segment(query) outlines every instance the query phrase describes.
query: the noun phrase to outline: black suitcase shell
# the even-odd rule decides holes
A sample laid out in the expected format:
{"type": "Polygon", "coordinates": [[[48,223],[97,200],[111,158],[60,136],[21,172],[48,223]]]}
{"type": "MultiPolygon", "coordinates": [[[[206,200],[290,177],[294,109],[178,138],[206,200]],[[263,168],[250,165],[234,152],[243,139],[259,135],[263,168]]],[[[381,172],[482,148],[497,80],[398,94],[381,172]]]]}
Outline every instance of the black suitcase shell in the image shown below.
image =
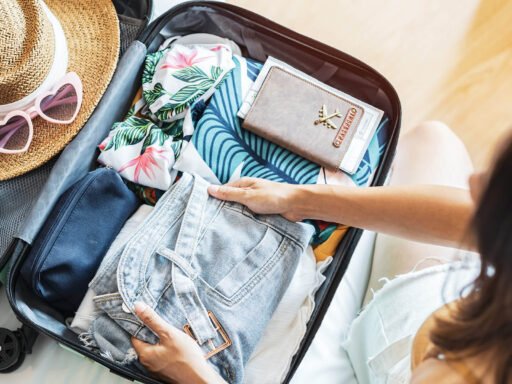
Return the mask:
{"type": "MultiPolygon", "coordinates": [[[[389,119],[386,129],[387,143],[384,154],[373,178],[372,186],[383,185],[389,173],[396,149],[401,119],[401,108],[398,96],[391,84],[381,75],[369,66],[345,53],[288,29],[252,12],[233,5],[210,1],[185,2],[171,9],[149,25],[127,50],[119,63],[111,83],[97,108],[85,126],[61,154],[26,221],[5,257],[11,260],[6,287],[7,297],[17,317],[26,326],[18,337],[26,340],[22,342],[22,353],[29,352],[38,332],[45,334],[62,344],[98,362],[120,376],[145,383],[156,383],[160,382],[138,372],[116,364],[92,352],[79,344],[76,335],[67,329],[62,317],[28,290],[19,277],[20,268],[40,228],[59,196],[72,184],[96,166],[97,146],[106,135],[114,122],[123,118],[140,84],[140,77],[146,52],[155,52],[161,43],[170,36],[201,32],[219,35],[235,41],[242,49],[244,55],[263,62],[270,55],[284,61],[332,86],[381,109],[389,119]]],[[[334,294],[346,270],[353,252],[362,234],[362,229],[350,228],[341,242],[331,264],[326,272],[326,280],[316,295],[316,305],[298,352],[294,357],[285,381],[289,382],[300,363],[320,326],[334,294]]]]}

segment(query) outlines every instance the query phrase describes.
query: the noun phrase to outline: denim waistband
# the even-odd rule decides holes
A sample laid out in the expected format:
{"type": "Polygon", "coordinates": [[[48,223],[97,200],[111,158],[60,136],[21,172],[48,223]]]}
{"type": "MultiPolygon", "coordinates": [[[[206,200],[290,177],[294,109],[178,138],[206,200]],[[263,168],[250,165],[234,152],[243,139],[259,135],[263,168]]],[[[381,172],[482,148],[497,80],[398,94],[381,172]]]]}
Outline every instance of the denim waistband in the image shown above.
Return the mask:
{"type": "MultiPolygon", "coordinates": [[[[302,247],[304,236],[314,231],[313,227],[309,224],[300,222],[293,222],[288,220],[280,215],[262,215],[253,213],[250,209],[245,206],[235,202],[223,201],[209,196],[208,201],[209,206],[216,205],[217,209],[223,206],[230,209],[238,211],[247,216],[251,217],[256,221],[260,222],[277,231],[298,244],[302,247]]],[[[173,214],[166,217],[168,222],[160,224],[165,225],[174,220],[178,220],[183,213],[186,205],[190,198],[190,194],[196,179],[202,185],[201,189],[207,192],[208,183],[198,175],[184,173],[180,179],[162,196],[156,205],[152,215],[158,215],[157,211],[169,211],[172,205],[173,214]]],[[[150,220],[155,224],[157,218],[150,220]]]]}

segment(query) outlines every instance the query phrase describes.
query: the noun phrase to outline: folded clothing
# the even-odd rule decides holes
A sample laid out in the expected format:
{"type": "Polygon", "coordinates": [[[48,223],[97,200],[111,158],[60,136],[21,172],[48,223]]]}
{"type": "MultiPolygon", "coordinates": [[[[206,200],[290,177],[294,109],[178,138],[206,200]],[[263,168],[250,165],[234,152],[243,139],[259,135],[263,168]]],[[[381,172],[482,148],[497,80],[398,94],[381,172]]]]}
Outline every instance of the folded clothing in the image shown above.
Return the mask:
{"type": "Polygon", "coordinates": [[[157,193],[171,185],[175,178],[176,172],[172,172],[172,166],[181,149],[184,135],[191,135],[193,128],[187,133],[183,128],[183,119],[172,123],[156,125],[142,113],[146,104],[140,87],[136,94],[129,110],[123,121],[114,123],[107,137],[99,144],[100,155],[97,162],[117,170],[126,181],[128,185],[144,203],[154,205],[158,199],[163,193],[157,193]]]}
{"type": "Polygon", "coordinates": [[[142,92],[138,94],[125,120],[114,124],[108,136],[99,146],[101,152],[98,161],[102,164],[117,170],[125,179],[138,185],[164,190],[168,189],[176,177],[176,172],[172,168],[181,151],[183,140],[192,134],[193,128],[190,106],[201,100],[207,100],[234,66],[231,50],[228,46],[220,44],[212,45],[175,45],[147,56],[142,77],[142,92]]]}
{"type": "Polygon", "coordinates": [[[188,46],[176,44],[169,48],[147,55],[142,78],[143,95],[150,111],[159,121],[171,121],[183,118],[185,110],[196,101],[209,98],[223,79],[233,68],[232,51],[228,46],[221,44],[208,48],[198,45],[188,46]]]}
{"type": "MultiPolygon", "coordinates": [[[[314,295],[325,279],[322,273],[330,263],[331,259],[316,264],[312,247],[310,245],[299,259],[297,268],[289,285],[255,349],[246,365],[244,383],[249,384],[257,383],[270,384],[281,382],[301,341],[304,336],[308,322],[314,308],[314,295]],[[274,341],[281,340],[278,347],[274,341]]],[[[94,303],[95,292],[89,288],[70,326],[71,330],[78,334],[87,332],[93,321],[103,313],[94,303]]],[[[127,221],[109,249],[107,255],[115,254],[118,248],[126,243],[134,234],[154,207],[142,205],[127,221]]],[[[105,269],[107,264],[112,260],[110,256],[106,256],[99,269],[105,269]]]]}
{"type": "Polygon", "coordinates": [[[243,176],[259,177],[280,182],[310,184],[318,183],[325,184],[339,184],[355,186],[365,186],[369,184],[385,148],[385,132],[382,128],[387,121],[383,120],[366,153],[356,173],[351,176],[342,172],[331,172],[277,145],[241,128],[241,122],[237,115],[239,107],[262,67],[261,63],[241,57],[234,56],[235,68],[226,78],[212,97],[195,127],[190,142],[182,152],[179,159],[173,167],[180,171],[187,172],[192,169],[210,182],[219,184],[235,180],[243,176]]]}
{"type": "Polygon", "coordinates": [[[314,295],[325,279],[323,273],[333,259],[328,257],[325,261],[316,263],[312,247],[310,245],[300,259],[299,264],[290,284],[259,342],[249,360],[245,370],[245,384],[271,384],[283,382],[288,371],[293,357],[298,350],[307,328],[307,324],[315,307],[314,295]]]}
{"type": "Polygon", "coordinates": [[[87,285],[94,275],[105,253],[125,222],[139,205],[138,199],[133,192],[128,189],[117,172],[107,168],[99,168],[89,173],[69,188],[60,198],[50,214],[33,245],[21,270],[21,276],[26,284],[33,290],[35,294],[46,301],[65,316],[72,314],[76,311],[87,289],[87,285]]]}
{"type": "MultiPolygon", "coordinates": [[[[233,55],[235,67],[215,92],[196,125],[190,141],[182,151],[180,157],[174,165],[174,169],[184,172],[194,172],[212,183],[223,184],[247,176],[263,178],[275,181],[297,184],[332,184],[354,186],[365,186],[369,184],[384,152],[386,139],[384,127],[388,119],[382,121],[368,148],[356,173],[352,175],[327,170],[297,155],[242,128],[240,118],[236,115],[247,93],[262,67],[261,63],[233,55]]],[[[333,255],[347,228],[335,224],[312,221],[316,228],[316,233],[313,243],[318,261],[333,255]]]]}
{"type": "Polygon", "coordinates": [[[179,120],[159,126],[147,119],[131,115],[121,122],[115,123],[107,138],[99,146],[101,152],[98,160],[101,164],[111,167],[117,171],[126,179],[139,185],[143,185],[160,189],[167,189],[174,180],[175,176],[172,171],[172,167],[181,150],[183,135],[183,120],[179,120]]]}
{"type": "MultiPolygon", "coordinates": [[[[88,330],[92,322],[101,312],[95,307],[93,299],[97,294],[89,287],[70,325],[70,329],[75,333],[79,334],[88,330]]],[[[153,207],[145,204],[140,206],[130,218],[126,222],[112,243],[107,253],[108,254],[116,251],[121,246],[127,242],[136,231],[137,229],[153,209],[153,207]]],[[[99,268],[99,269],[103,268],[101,263],[99,268]]],[[[105,258],[108,262],[108,257],[105,258]]]]}
{"type": "Polygon", "coordinates": [[[88,345],[98,347],[102,354],[120,363],[132,363],[137,358],[131,346],[130,334],[153,344],[158,339],[133,313],[134,301],[143,301],[152,307],[164,320],[181,329],[188,329],[208,357],[210,362],[228,382],[243,383],[244,367],[290,283],[296,268],[313,232],[312,226],[291,222],[278,215],[256,215],[240,204],[222,201],[209,197],[207,190],[208,184],[203,179],[185,174],[160,200],[155,208],[129,242],[105,261],[105,268],[99,271],[89,286],[100,295],[94,298],[95,304],[105,312],[93,321],[89,334],[81,337],[88,345]],[[245,228],[242,233],[236,228],[245,228]]]}

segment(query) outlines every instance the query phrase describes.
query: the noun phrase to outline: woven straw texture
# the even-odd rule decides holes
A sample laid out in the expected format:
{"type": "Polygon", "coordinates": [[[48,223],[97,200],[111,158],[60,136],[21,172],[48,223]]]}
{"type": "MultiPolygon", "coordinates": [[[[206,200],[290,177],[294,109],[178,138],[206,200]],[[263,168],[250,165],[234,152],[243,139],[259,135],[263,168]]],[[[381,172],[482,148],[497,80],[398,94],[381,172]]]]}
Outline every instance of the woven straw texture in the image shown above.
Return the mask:
{"type": "Polygon", "coordinates": [[[120,42],[118,21],[115,9],[110,0],[47,0],[46,4],[60,21],[65,33],[68,45],[69,57],[68,71],[75,71],[80,77],[83,84],[83,101],[81,109],[75,121],[68,125],[62,125],[49,123],[39,118],[34,119],[34,135],[32,143],[28,151],[22,154],[0,154],[0,180],[6,180],[23,174],[43,164],[57,154],[71,141],[88,119],[101,98],[110,81],[116,66],[119,53],[120,42]]]}
{"type": "Polygon", "coordinates": [[[13,1],[0,1],[0,14],[2,18],[0,22],[0,105],[11,103],[21,99],[31,93],[41,84],[48,74],[51,66],[54,54],[54,34],[53,29],[43,10],[33,1],[23,1],[18,3],[19,5],[13,6],[13,1]]]}

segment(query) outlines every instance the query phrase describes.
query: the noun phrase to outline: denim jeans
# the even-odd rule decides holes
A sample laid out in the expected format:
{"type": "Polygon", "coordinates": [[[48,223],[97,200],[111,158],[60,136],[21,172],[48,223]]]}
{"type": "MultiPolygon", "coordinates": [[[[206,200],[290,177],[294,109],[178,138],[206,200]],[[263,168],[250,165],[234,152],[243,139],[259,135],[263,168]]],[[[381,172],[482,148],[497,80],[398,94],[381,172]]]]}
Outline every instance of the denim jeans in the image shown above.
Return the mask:
{"type": "Polygon", "coordinates": [[[104,313],[92,323],[90,333],[102,353],[121,363],[129,363],[136,359],[130,344],[130,334],[149,343],[157,343],[157,337],[132,314],[135,301],[142,301],[151,306],[164,320],[190,334],[198,343],[209,361],[228,382],[242,384],[244,367],[289,284],[299,260],[313,234],[313,228],[307,224],[291,222],[278,215],[256,215],[240,204],[214,199],[207,194],[207,182],[196,176],[186,174],[161,198],[155,208],[132,238],[124,245],[107,255],[90,287],[99,295],[93,300],[104,313]]]}

